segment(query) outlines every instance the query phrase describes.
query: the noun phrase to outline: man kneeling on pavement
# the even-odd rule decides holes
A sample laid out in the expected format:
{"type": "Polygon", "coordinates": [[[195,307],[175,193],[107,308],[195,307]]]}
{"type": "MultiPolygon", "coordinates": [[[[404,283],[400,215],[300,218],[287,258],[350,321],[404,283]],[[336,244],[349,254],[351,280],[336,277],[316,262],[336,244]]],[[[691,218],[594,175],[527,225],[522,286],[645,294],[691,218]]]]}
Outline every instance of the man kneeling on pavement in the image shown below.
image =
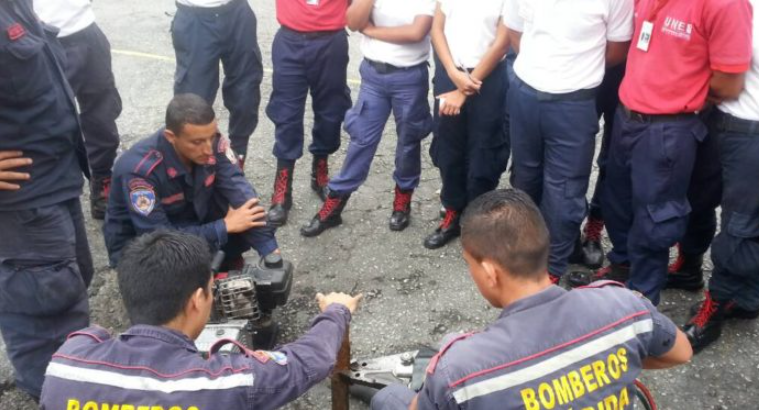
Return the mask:
{"type": "Polygon", "coordinates": [[[549,245],[548,231],[539,210],[524,192],[516,190],[499,190],[484,194],[468,205],[461,222],[463,254],[478,290],[492,306],[503,309],[498,319],[483,331],[458,335],[452,338],[431,361],[423,388],[418,394],[400,385],[393,385],[380,391],[372,400],[372,409],[486,409],[599,408],[612,402],[620,409],[634,401],[633,383],[642,370],[666,368],[687,362],[693,356],[687,337],[645,298],[615,282],[604,282],[567,292],[552,283],[547,272],[549,245]]]}
{"type": "Polygon", "coordinates": [[[196,234],[210,243],[215,250],[222,249],[228,257],[222,270],[242,268],[242,253],[253,247],[261,256],[279,252],[273,229],[266,226],[264,207],[258,206],[257,193],[243,175],[228,139],[219,134],[215,114],[211,106],[201,97],[191,94],[181,94],[174,97],[167,108],[165,127],[133,146],[117,160],[113,170],[111,191],[103,230],[111,265],[116,266],[125,245],[135,237],[162,228],[167,228],[196,234]]]}
{"type": "Polygon", "coordinates": [[[212,347],[208,359],[202,356],[193,342],[207,323],[213,305],[211,255],[208,244],[196,235],[174,231],[159,231],[138,237],[123,250],[117,270],[119,288],[133,327],[113,338],[104,328],[92,327],[73,333],[55,355],[47,370],[40,403],[43,410],[66,410],[132,408],[199,410],[226,409],[275,409],[297,398],[331,373],[347,327],[361,297],[335,293],[327,295],[316,294],[321,313],[313,320],[311,328],[303,337],[274,351],[253,351],[245,349],[239,354],[217,354],[212,347]]]}

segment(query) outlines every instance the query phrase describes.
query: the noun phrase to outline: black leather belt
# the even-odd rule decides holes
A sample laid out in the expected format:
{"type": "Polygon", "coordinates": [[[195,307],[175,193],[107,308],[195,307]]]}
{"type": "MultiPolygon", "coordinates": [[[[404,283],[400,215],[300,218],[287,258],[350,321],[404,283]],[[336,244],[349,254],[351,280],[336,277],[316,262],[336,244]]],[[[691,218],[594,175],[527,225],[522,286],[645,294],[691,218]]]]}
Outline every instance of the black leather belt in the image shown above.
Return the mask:
{"type": "Polygon", "coordinates": [[[597,95],[599,87],[588,89],[583,89],[567,93],[554,94],[540,91],[532,87],[522,80],[519,79],[523,87],[536,94],[538,101],[581,101],[595,99],[597,95]]]}
{"type": "Polygon", "coordinates": [[[281,28],[283,31],[308,39],[320,38],[323,37],[333,35],[342,31],[344,31],[344,29],[322,31],[305,32],[292,29],[286,26],[282,25],[281,28]]]}
{"type": "Polygon", "coordinates": [[[232,0],[227,3],[221,6],[215,7],[194,7],[181,4],[177,2],[176,4],[177,8],[183,10],[194,13],[201,14],[221,14],[229,12],[235,9],[243,0],[232,0]]]}
{"type": "Polygon", "coordinates": [[[746,134],[759,135],[759,121],[745,120],[723,112],[717,109],[713,119],[713,124],[718,130],[728,132],[746,134]]]}
{"type": "Polygon", "coordinates": [[[412,69],[428,63],[424,62],[413,66],[405,67],[400,67],[389,64],[368,59],[367,57],[363,59],[371,66],[380,74],[387,74],[399,71],[402,71],[412,69]]]}
{"type": "Polygon", "coordinates": [[[646,114],[633,111],[621,104],[620,105],[623,113],[628,120],[637,122],[648,123],[670,122],[691,119],[698,115],[695,113],[661,114],[646,114]]]}

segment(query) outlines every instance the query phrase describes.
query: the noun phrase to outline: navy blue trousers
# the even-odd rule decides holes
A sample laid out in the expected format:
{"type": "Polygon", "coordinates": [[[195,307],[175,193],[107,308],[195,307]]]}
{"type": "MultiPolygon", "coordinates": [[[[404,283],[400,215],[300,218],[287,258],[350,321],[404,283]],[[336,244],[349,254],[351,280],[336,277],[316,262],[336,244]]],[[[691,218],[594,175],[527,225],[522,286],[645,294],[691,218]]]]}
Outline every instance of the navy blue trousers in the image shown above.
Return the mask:
{"type": "Polygon", "coordinates": [[[225,75],[222,87],[223,102],[229,113],[229,135],[232,149],[239,155],[246,155],[250,137],[256,128],[259,120],[260,86],[263,76],[263,69],[261,53],[257,41],[257,18],[246,0],[233,0],[230,4],[217,8],[195,8],[177,5],[177,12],[172,25],[172,36],[177,62],[174,89],[175,94],[190,93],[199,95],[210,103],[214,103],[219,86],[219,62],[221,61],[225,75]]]}
{"type": "Polygon", "coordinates": [[[351,106],[350,90],[347,85],[348,46],[347,33],[343,30],[315,37],[309,34],[299,33],[283,27],[275,35],[272,46],[273,78],[273,90],[265,112],[275,125],[275,143],[273,151],[274,156],[281,160],[294,161],[302,156],[304,141],[304,120],[306,99],[310,90],[314,119],[312,134],[312,142],[308,150],[315,156],[326,156],[336,152],[340,145],[340,128],[346,112],[351,106]]]}
{"type": "Polygon", "coordinates": [[[617,108],[619,104],[619,88],[624,77],[626,64],[622,63],[614,67],[607,68],[603,81],[599,88],[598,95],[596,99],[596,111],[599,118],[603,117],[604,123],[601,146],[596,161],[598,172],[594,192],[589,207],[589,218],[599,219],[603,219],[603,215],[600,202],[606,176],[606,164],[608,157],[608,149],[613,129],[614,120],[617,108]]]}
{"type": "Polygon", "coordinates": [[[119,133],[116,123],[122,109],[122,101],[115,83],[111,62],[111,47],[108,40],[97,24],[93,24],[79,32],[60,39],[65,50],[67,59],[65,67],[66,75],[76,97],[80,110],[80,120],[90,167],[94,177],[109,177],[120,143],[119,133]]]}
{"type": "MultiPolygon", "coordinates": [[[[499,64],[482,83],[480,93],[468,97],[458,116],[439,116],[439,100],[435,100],[433,112],[435,117],[434,136],[430,149],[430,153],[434,164],[439,168],[443,185],[441,195],[443,205],[447,208],[459,211],[463,211],[467,204],[479,196],[494,189],[498,186],[501,174],[505,171],[508,161],[509,149],[507,135],[503,132],[504,110],[504,95],[507,83],[505,69],[499,64]]],[[[433,82],[434,95],[437,96],[456,89],[440,62],[436,60],[436,70],[433,82]]]]}
{"type": "Polygon", "coordinates": [[[757,194],[757,182],[759,178],[759,124],[753,133],[738,133],[715,125],[715,135],[718,145],[723,181],[721,230],[712,243],[712,258],[714,266],[709,286],[712,297],[717,300],[724,301],[732,300],[743,309],[759,310],[759,194],[757,194]]]}
{"type": "Polygon", "coordinates": [[[53,354],[65,340],[69,333],[88,326],[89,320],[87,289],[94,272],[79,198],[55,205],[27,210],[0,212],[0,232],[14,233],[3,237],[0,248],[0,331],[5,342],[8,356],[15,371],[16,385],[33,396],[39,397],[43,383],[45,370],[53,354]]]}
{"type": "Polygon", "coordinates": [[[699,141],[703,141],[707,134],[707,129],[699,117],[651,123],[628,119],[621,106],[617,112],[610,146],[605,187],[602,198],[602,206],[607,230],[614,248],[608,255],[609,260],[616,264],[630,264],[631,268],[628,287],[641,292],[655,304],[659,303],[661,290],[666,283],[670,247],[682,238],[685,233],[691,207],[687,195],[699,141]]]}
{"type": "Polygon", "coordinates": [[[366,180],[388,118],[392,112],[395,118],[397,138],[394,179],[399,188],[403,190],[413,190],[418,186],[421,172],[421,141],[432,131],[432,120],[428,99],[429,83],[428,68],[426,63],[405,69],[384,74],[379,72],[367,62],[363,61],[360,68],[362,81],[358,99],[353,108],[348,111],[345,117],[345,130],[350,136],[350,142],[341,172],[330,180],[329,189],[340,194],[353,193],[366,180]]]}
{"type": "Polygon", "coordinates": [[[549,273],[558,276],[563,275],[568,268],[568,259],[573,250],[580,226],[587,212],[586,196],[595,148],[595,137],[599,128],[594,96],[580,100],[552,100],[541,95],[518,78],[511,85],[509,92],[509,106],[511,117],[511,143],[513,154],[513,166],[512,185],[526,192],[539,207],[546,222],[551,238],[549,262],[549,273]]]}

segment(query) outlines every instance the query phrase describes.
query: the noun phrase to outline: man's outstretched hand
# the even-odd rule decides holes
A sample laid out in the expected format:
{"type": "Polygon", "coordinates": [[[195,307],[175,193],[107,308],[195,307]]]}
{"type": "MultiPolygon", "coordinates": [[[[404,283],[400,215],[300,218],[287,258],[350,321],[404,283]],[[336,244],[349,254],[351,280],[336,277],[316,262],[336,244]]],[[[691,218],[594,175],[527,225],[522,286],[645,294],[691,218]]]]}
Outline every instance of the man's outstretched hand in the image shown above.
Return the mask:
{"type": "Polygon", "coordinates": [[[334,303],[341,304],[347,307],[351,313],[354,313],[358,307],[359,301],[363,298],[363,294],[360,294],[353,296],[343,293],[338,293],[332,292],[325,296],[323,293],[317,293],[316,298],[321,312],[324,312],[328,306],[334,303]]]}

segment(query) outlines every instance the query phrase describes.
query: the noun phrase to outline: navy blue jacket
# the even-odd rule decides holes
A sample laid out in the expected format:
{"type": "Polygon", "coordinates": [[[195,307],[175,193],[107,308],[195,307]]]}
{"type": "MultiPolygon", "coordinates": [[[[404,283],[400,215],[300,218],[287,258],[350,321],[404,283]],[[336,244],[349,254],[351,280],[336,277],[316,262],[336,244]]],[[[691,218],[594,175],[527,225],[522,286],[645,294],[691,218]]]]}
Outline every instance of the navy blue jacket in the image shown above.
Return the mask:
{"type": "Polygon", "coordinates": [[[505,308],[497,321],[482,332],[462,335],[447,344],[431,362],[423,389],[419,393],[418,410],[443,409],[496,409],[509,410],[627,408],[635,401],[633,385],[642,368],[645,357],[663,355],[673,348],[676,337],[676,326],[647,300],[622,287],[582,288],[568,292],[555,285],[535,295],[520,300],[505,308]]]}
{"type": "MultiPolygon", "coordinates": [[[[228,209],[227,205],[237,208],[257,195],[251,184],[247,181],[235,161],[226,137],[220,136],[214,141],[215,153],[207,165],[194,165],[192,171],[188,170],[178,157],[173,146],[166,140],[162,129],[151,136],[139,142],[117,159],[113,170],[111,188],[103,231],[112,266],[116,265],[123,247],[136,236],[163,228],[175,229],[195,234],[204,238],[217,250],[227,243],[228,237],[223,219],[228,209]]],[[[251,246],[261,255],[267,255],[278,248],[273,230],[266,228],[250,229],[251,246]]]]}
{"type": "Polygon", "coordinates": [[[61,67],[65,60],[65,54],[57,39],[57,29],[40,23],[33,11],[31,0],[0,0],[0,150],[19,150],[34,161],[31,166],[19,168],[19,172],[31,173],[31,179],[20,183],[21,189],[17,191],[0,191],[0,211],[23,210],[52,205],[80,196],[83,182],[82,173],[88,174],[88,166],[73,95],[61,67]]]}
{"type": "Polygon", "coordinates": [[[82,410],[86,408],[134,410],[169,410],[276,409],[297,398],[313,386],[330,375],[352,314],[345,306],[334,304],[314,319],[310,331],[296,341],[271,352],[246,350],[243,354],[212,354],[209,359],[203,358],[192,341],[183,334],[160,327],[136,325],[114,339],[103,328],[91,328],[73,333],[54,356],[47,370],[40,402],[42,410],[82,410]]]}

